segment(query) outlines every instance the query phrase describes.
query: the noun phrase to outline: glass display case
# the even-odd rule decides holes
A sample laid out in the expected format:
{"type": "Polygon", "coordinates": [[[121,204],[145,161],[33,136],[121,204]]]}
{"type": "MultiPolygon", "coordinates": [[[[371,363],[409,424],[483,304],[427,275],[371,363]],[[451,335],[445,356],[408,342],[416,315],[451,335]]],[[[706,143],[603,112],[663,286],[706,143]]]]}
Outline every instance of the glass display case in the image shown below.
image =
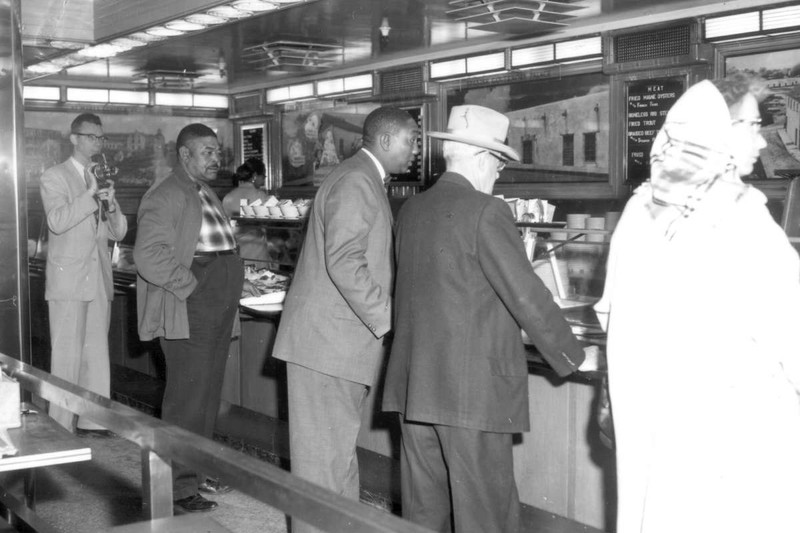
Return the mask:
{"type": "Polygon", "coordinates": [[[517,222],[521,235],[534,270],[551,292],[579,340],[592,344],[605,344],[605,337],[592,307],[600,298],[603,292],[611,231],[603,229],[565,227],[567,223],[535,223],[517,222]]]}

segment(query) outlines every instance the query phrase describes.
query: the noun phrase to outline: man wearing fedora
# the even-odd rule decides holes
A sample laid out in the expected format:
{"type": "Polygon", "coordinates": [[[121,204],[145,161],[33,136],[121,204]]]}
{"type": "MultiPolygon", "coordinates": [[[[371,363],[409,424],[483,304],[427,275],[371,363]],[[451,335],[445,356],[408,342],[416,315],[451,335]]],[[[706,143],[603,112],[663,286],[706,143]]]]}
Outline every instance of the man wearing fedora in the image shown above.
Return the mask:
{"type": "Polygon", "coordinates": [[[559,375],[596,368],[597,353],[594,347],[584,353],[547,289],[533,271],[507,203],[490,195],[496,179],[508,160],[520,161],[517,153],[505,144],[509,121],[504,115],[483,106],[465,105],[452,107],[447,132],[432,132],[429,136],[444,140],[443,151],[448,169],[429,190],[408,200],[399,212],[396,235],[395,337],[389,361],[382,408],[402,414],[401,483],[403,517],[439,532],[518,532],[520,505],[513,473],[512,434],[529,430],[528,372],[520,328],[524,329],[547,361],[559,375]]]}

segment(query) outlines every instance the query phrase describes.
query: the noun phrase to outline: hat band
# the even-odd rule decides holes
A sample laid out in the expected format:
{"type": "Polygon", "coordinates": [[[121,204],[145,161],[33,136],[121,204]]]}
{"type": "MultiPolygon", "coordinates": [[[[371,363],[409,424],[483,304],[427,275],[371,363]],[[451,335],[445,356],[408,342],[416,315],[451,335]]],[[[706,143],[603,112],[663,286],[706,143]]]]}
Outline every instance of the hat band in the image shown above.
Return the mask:
{"type": "MultiPolygon", "coordinates": [[[[456,135],[460,135],[475,138],[475,137],[464,132],[464,130],[455,130],[448,128],[447,131],[448,133],[456,135]]],[[[492,140],[500,144],[505,144],[504,139],[500,139],[493,137],[491,137],[492,140]]]]}

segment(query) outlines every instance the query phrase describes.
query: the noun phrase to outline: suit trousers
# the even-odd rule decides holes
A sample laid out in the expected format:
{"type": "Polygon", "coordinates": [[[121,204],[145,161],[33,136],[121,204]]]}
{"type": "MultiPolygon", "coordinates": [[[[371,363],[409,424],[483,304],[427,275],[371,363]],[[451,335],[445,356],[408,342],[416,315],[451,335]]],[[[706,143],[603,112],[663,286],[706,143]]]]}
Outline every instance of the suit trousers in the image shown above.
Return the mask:
{"type": "MultiPolygon", "coordinates": [[[[65,300],[52,300],[48,302],[51,342],[51,374],[105,397],[110,397],[110,370],[108,337],[110,320],[110,301],[101,277],[99,278],[96,299],[89,301],[65,300]]],[[[75,414],[61,407],[50,404],[49,414],[57,422],[71,432],[75,426],[75,414]]],[[[96,430],[105,428],[86,419],[79,419],[76,426],[82,429],[96,430]]]]}
{"type": "Polygon", "coordinates": [[[495,433],[463,428],[403,421],[401,425],[402,436],[401,451],[401,489],[403,518],[442,533],[517,533],[520,528],[520,503],[513,470],[512,433],[495,433]]]}
{"type": "MultiPolygon", "coordinates": [[[[368,391],[366,385],[323,374],[294,363],[287,363],[291,473],[346,497],[359,500],[359,472],[356,451],[356,443],[362,421],[362,411],[368,391]]],[[[309,533],[321,531],[309,525],[292,519],[292,533],[309,533]]]]}
{"type": "MultiPolygon", "coordinates": [[[[241,259],[235,255],[194,258],[191,269],[199,283],[187,300],[187,306],[190,334],[188,339],[160,339],[166,362],[166,383],[161,412],[162,420],[208,438],[212,437],[220,402],[223,379],[230,346],[232,330],[243,283],[243,267],[241,259]]],[[[173,464],[173,496],[176,501],[196,494],[202,474],[178,464],[173,464]]]]}

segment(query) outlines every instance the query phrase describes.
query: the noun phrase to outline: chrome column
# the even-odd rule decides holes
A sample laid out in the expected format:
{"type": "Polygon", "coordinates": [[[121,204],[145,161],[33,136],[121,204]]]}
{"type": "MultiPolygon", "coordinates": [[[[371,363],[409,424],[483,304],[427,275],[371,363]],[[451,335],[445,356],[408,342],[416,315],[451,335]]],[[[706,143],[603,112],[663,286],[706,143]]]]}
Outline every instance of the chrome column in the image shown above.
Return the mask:
{"type": "Polygon", "coordinates": [[[21,181],[22,173],[24,131],[23,118],[22,76],[23,62],[20,32],[21,16],[21,0],[0,0],[0,352],[30,363],[30,337],[26,208],[27,204],[25,183],[21,181]]]}

